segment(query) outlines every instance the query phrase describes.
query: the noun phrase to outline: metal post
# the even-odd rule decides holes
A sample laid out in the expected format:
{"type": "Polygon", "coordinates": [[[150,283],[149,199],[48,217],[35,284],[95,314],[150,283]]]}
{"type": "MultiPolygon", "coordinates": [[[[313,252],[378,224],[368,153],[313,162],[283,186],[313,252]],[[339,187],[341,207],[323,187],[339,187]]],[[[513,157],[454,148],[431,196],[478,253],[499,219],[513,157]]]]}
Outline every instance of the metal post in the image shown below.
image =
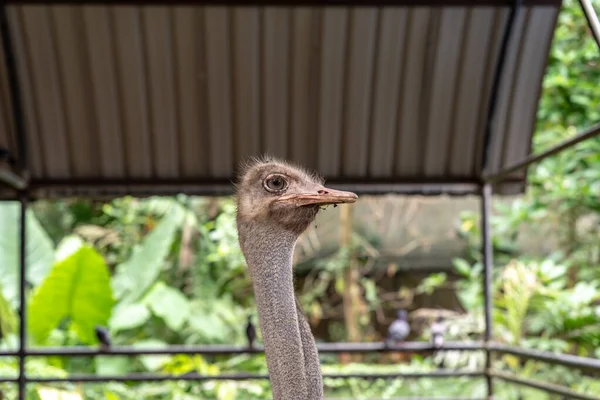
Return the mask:
{"type": "Polygon", "coordinates": [[[490,215],[490,206],[492,198],[492,189],[491,184],[487,183],[482,186],[481,203],[481,223],[482,247],[484,271],[483,278],[484,308],[485,326],[484,337],[484,341],[486,349],[486,367],[485,365],[488,395],[488,399],[493,399],[493,384],[492,377],[489,373],[491,366],[491,352],[488,346],[492,336],[492,287],[493,253],[491,235],[491,230],[489,221],[490,215]]]}
{"type": "Polygon", "coordinates": [[[600,50],[600,22],[597,14],[596,13],[590,0],[578,0],[583,10],[589,26],[593,36],[595,40],[599,50],[600,50]]]}
{"type": "Polygon", "coordinates": [[[20,265],[19,288],[19,316],[20,320],[19,335],[19,346],[18,355],[19,359],[18,394],[18,400],[25,400],[26,394],[26,373],[25,369],[26,347],[26,328],[27,324],[26,313],[27,306],[25,293],[26,283],[26,216],[28,197],[27,185],[29,180],[27,150],[27,144],[25,132],[25,123],[16,59],[7,15],[6,0],[0,4],[0,38],[4,55],[4,61],[8,79],[9,88],[18,154],[17,163],[21,170],[20,177],[23,181],[18,181],[15,186],[22,190],[19,194],[20,208],[20,225],[19,229],[20,243],[20,254],[19,261],[20,265]]]}
{"type": "Polygon", "coordinates": [[[13,121],[15,128],[15,136],[17,144],[17,163],[20,169],[19,173],[20,177],[26,181],[29,181],[28,166],[27,144],[25,132],[25,122],[24,113],[22,107],[22,99],[16,61],[15,53],[12,41],[12,37],[9,25],[6,7],[6,2],[2,1],[0,5],[0,33],[4,57],[5,66],[8,79],[9,90],[11,102],[13,121]]]}
{"type": "Polygon", "coordinates": [[[20,256],[19,260],[20,264],[19,287],[19,315],[20,319],[19,334],[19,348],[18,355],[19,359],[18,396],[18,400],[25,400],[26,394],[26,373],[25,369],[26,351],[26,327],[27,325],[26,304],[27,306],[25,293],[26,287],[26,228],[27,196],[23,192],[20,197],[20,225],[19,229],[20,243],[20,256]]]}
{"type": "Polygon", "coordinates": [[[583,131],[575,136],[560,143],[552,147],[545,151],[535,154],[531,154],[520,161],[503,168],[496,172],[491,174],[484,174],[483,180],[488,183],[505,182],[509,178],[512,173],[520,170],[534,163],[536,163],[561,152],[566,149],[572,147],[581,142],[600,135],[600,122],[583,131]]]}

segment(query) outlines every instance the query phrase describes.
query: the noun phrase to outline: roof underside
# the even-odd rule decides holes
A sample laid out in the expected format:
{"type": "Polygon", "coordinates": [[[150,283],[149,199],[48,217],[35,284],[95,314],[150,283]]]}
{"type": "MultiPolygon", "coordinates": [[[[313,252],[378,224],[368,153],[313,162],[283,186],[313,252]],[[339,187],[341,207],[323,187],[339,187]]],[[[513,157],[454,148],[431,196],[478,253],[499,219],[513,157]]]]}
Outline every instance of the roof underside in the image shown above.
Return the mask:
{"type": "MultiPolygon", "coordinates": [[[[177,5],[38,5],[14,4],[7,9],[20,80],[32,190],[35,196],[119,194],[145,192],[227,193],[239,160],[266,153],[299,162],[317,170],[334,184],[357,183],[354,189],[362,193],[389,183],[477,183],[482,173],[483,136],[493,77],[509,7],[504,5],[400,7],[249,7],[177,5]]],[[[492,134],[488,169],[493,172],[530,154],[540,89],[560,2],[526,2],[517,19],[509,45],[492,134]]],[[[0,145],[18,153],[5,64],[0,67],[0,145]]],[[[495,190],[500,193],[522,192],[526,175],[521,171],[495,190]]],[[[0,198],[11,194],[0,188],[0,198]]]]}

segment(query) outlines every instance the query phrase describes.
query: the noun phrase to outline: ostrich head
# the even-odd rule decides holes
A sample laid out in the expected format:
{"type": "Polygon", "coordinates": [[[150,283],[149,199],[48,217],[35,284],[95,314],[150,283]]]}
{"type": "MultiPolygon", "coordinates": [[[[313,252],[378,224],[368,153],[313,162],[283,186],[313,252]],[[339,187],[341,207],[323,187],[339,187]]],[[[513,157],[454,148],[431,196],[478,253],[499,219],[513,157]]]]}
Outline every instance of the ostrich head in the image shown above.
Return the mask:
{"type": "Polygon", "coordinates": [[[304,169],[276,159],[255,159],[243,166],[237,187],[237,218],[238,226],[250,226],[259,230],[261,226],[266,227],[270,230],[278,230],[298,236],[313,222],[321,206],[344,203],[352,203],[356,201],[357,195],[353,193],[331,189],[323,186],[323,179],[319,176],[304,169]]]}
{"type": "Polygon", "coordinates": [[[256,159],[243,166],[237,187],[237,222],[239,242],[248,266],[253,285],[274,399],[319,400],[324,396],[317,348],[309,327],[294,296],[292,263],[293,250],[298,237],[314,220],[322,205],[356,202],[357,196],[353,193],[340,191],[324,187],[321,178],[301,168],[282,161],[271,159],[256,159]]]}

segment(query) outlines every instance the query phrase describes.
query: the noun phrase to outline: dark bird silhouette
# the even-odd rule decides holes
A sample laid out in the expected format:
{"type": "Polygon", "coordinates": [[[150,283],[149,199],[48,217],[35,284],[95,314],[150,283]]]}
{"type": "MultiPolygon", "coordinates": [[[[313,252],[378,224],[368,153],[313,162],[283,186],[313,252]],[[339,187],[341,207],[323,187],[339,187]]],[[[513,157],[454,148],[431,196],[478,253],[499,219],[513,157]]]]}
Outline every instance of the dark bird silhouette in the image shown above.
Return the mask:
{"type": "Polygon", "coordinates": [[[257,332],[256,334],[256,329],[252,321],[252,315],[249,315],[246,327],[246,335],[248,342],[249,349],[254,347],[254,342],[256,338],[257,332]]]}
{"type": "Polygon", "coordinates": [[[107,351],[112,344],[110,334],[107,328],[100,326],[97,325],[95,328],[95,332],[96,336],[100,343],[100,347],[102,351],[107,351]]]}
{"type": "Polygon", "coordinates": [[[431,327],[431,343],[434,348],[438,349],[442,347],[444,343],[444,335],[446,330],[446,326],[443,322],[443,316],[438,316],[434,322],[431,327]]]}
{"type": "Polygon", "coordinates": [[[388,334],[386,340],[387,344],[400,342],[405,340],[409,335],[411,330],[410,325],[407,319],[407,310],[401,310],[397,312],[397,319],[393,321],[390,325],[388,329],[388,334]]]}

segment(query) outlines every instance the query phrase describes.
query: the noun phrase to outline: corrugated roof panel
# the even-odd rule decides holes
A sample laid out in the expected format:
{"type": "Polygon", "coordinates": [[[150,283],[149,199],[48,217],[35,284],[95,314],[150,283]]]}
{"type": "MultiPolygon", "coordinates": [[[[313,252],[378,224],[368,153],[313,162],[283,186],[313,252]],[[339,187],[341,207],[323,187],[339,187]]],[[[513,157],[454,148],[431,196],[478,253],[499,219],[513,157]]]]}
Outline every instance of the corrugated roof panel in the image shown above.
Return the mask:
{"type": "MultiPolygon", "coordinates": [[[[27,150],[28,154],[29,171],[32,176],[44,177],[45,168],[44,166],[41,140],[39,139],[38,120],[37,112],[35,103],[36,99],[32,94],[33,83],[31,77],[31,70],[29,66],[30,62],[26,45],[23,30],[22,12],[17,8],[9,7],[7,12],[12,24],[14,49],[16,61],[19,67],[20,84],[22,99],[21,99],[23,111],[26,117],[24,122],[26,139],[28,146],[27,150]]],[[[6,98],[8,98],[8,83],[0,85],[0,89],[6,92],[6,98]]],[[[13,151],[17,153],[16,143],[13,151]]]]}
{"type": "MultiPolygon", "coordinates": [[[[524,27],[528,19],[529,9],[525,8],[516,17],[514,29],[507,51],[502,79],[502,84],[499,92],[496,110],[493,125],[493,130],[494,134],[490,143],[490,148],[488,161],[489,171],[495,170],[500,166],[502,149],[505,138],[503,135],[512,109],[512,98],[515,87],[515,80],[516,70],[518,66],[518,60],[522,52],[522,39],[524,27]]],[[[481,153],[482,149],[477,151],[481,153]]]]}
{"type": "Polygon", "coordinates": [[[427,131],[423,133],[425,141],[424,154],[424,174],[428,176],[442,176],[446,173],[449,148],[453,139],[452,121],[456,112],[456,88],[458,73],[463,67],[461,63],[461,46],[466,19],[467,8],[459,7],[442,10],[436,48],[430,87],[431,91],[429,103],[427,131]]]}
{"type": "Polygon", "coordinates": [[[219,178],[228,178],[234,165],[232,128],[233,124],[231,79],[232,73],[231,47],[229,9],[221,7],[209,7],[205,9],[206,49],[207,76],[208,88],[208,116],[210,137],[209,141],[210,155],[210,175],[219,178]]]}
{"type": "MultiPolygon", "coordinates": [[[[555,19],[558,13],[556,9],[546,8],[538,8],[530,11],[522,41],[522,51],[519,61],[518,71],[515,77],[514,90],[511,103],[511,117],[508,121],[504,145],[502,149],[502,165],[508,165],[513,164],[521,160],[530,153],[531,137],[526,133],[535,130],[538,98],[540,93],[540,83],[543,78],[545,62],[544,55],[548,54],[548,48],[551,41],[551,27],[545,21],[555,19]]],[[[515,176],[522,178],[526,171],[519,171],[515,176]]]]}
{"type": "Polygon", "coordinates": [[[123,132],[121,121],[123,109],[120,105],[118,82],[118,67],[116,63],[115,33],[112,29],[113,23],[109,9],[103,6],[87,6],[82,9],[83,22],[80,22],[84,30],[82,34],[85,41],[85,56],[87,71],[82,71],[83,79],[87,79],[84,85],[85,93],[81,101],[92,109],[87,110],[88,129],[79,131],[79,135],[97,135],[95,146],[89,155],[90,161],[94,158],[98,158],[99,170],[98,174],[103,177],[118,177],[126,175],[125,158],[130,156],[125,154],[123,132]]]}
{"type": "Polygon", "coordinates": [[[5,149],[13,149],[16,147],[13,142],[11,133],[12,129],[12,123],[10,118],[11,114],[10,108],[7,107],[7,102],[4,96],[0,96],[0,148],[5,149]]]}
{"type": "Polygon", "coordinates": [[[291,89],[290,104],[290,156],[302,164],[316,166],[317,154],[314,150],[318,130],[317,121],[319,71],[320,67],[321,21],[322,11],[309,8],[299,8],[293,11],[291,26],[291,39],[290,43],[292,54],[290,68],[291,89]]]}
{"type": "Polygon", "coordinates": [[[54,178],[62,178],[74,176],[72,170],[74,166],[71,161],[74,152],[70,145],[66,129],[63,92],[65,89],[63,80],[59,73],[58,60],[59,54],[55,51],[56,47],[55,28],[50,19],[50,8],[45,6],[33,6],[23,9],[22,21],[25,31],[25,44],[30,62],[32,86],[40,127],[40,140],[45,161],[43,176],[54,178]]]}
{"type": "Polygon", "coordinates": [[[342,8],[326,8],[324,12],[322,24],[322,38],[320,80],[318,147],[311,149],[319,154],[317,167],[320,173],[329,176],[337,175],[340,170],[341,157],[340,150],[343,122],[343,116],[345,93],[345,71],[348,61],[348,54],[347,47],[349,10],[342,8]]]}
{"type": "Polygon", "coordinates": [[[153,151],[152,155],[155,168],[155,176],[161,178],[173,178],[179,176],[179,134],[175,88],[176,79],[174,72],[174,23],[172,10],[167,7],[153,7],[145,7],[141,13],[144,42],[144,54],[147,71],[146,82],[148,97],[148,110],[151,139],[153,151]]]}
{"type": "MultiPolygon", "coordinates": [[[[13,135],[13,123],[11,102],[9,92],[5,90],[0,90],[0,148],[11,149],[13,152],[16,148],[16,144],[13,135]]],[[[0,82],[7,82],[7,72],[3,61],[0,65],[0,82]]],[[[0,48],[0,60],[4,60],[4,53],[2,48],[0,48]]]]}
{"type": "Polygon", "coordinates": [[[375,92],[373,97],[371,130],[369,176],[380,177],[393,175],[395,171],[397,148],[399,144],[398,134],[399,130],[405,71],[408,47],[407,43],[410,26],[408,9],[397,8],[383,11],[380,16],[380,28],[377,40],[377,47],[376,73],[373,83],[375,92]]]}
{"type": "Polygon", "coordinates": [[[145,178],[152,178],[155,174],[153,155],[152,138],[150,132],[150,120],[148,115],[149,105],[149,95],[146,84],[148,78],[148,74],[144,51],[146,39],[144,33],[140,8],[125,6],[127,7],[112,8],[113,35],[116,51],[114,56],[117,67],[117,87],[119,91],[119,97],[124,140],[123,141],[126,156],[126,168],[129,175],[145,178]]]}
{"type": "MultiPolygon", "coordinates": [[[[96,122],[93,114],[95,108],[90,88],[90,70],[85,31],[82,22],[82,11],[81,7],[61,6],[49,10],[48,16],[52,27],[56,48],[59,79],[58,81],[62,88],[62,99],[57,104],[61,109],[65,121],[64,132],[67,137],[71,160],[71,174],[76,177],[93,176],[99,169],[98,160],[103,157],[91,157],[98,149],[97,143],[96,122]]],[[[53,156],[60,156],[60,152],[53,156]]]]}
{"type": "Polygon", "coordinates": [[[210,157],[207,101],[207,71],[206,66],[204,10],[193,7],[174,7],[175,63],[175,73],[177,80],[176,92],[178,109],[179,151],[182,177],[189,178],[208,175],[210,157]]]}
{"type": "Polygon", "coordinates": [[[261,150],[261,62],[261,11],[253,8],[233,10],[233,42],[234,74],[233,87],[235,106],[235,159],[245,156],[259,154],[261,150]]]}
{"type": "Polygon", "coordinates": [[[484,97],[485,71],[489,54],[488,48],[492,43],[492,29],[494,25],[496,10],[487,8],[468,10],[466,25],[461,52],[462,64],[459,70],[459,74],[456,91],[454,123],[452,127],[453,136],[448,153],[448,171],[455,176],[467,176],[471,174],[472,167],[476,158],[473,151],[478,133],[477,127],[480,116],[479,108],[474,108],[473,105],[480,105],[484,97]]]}
{"type": "Polygon", "coordinates": [[[381,12],[379,29],[377,57],[375,61],[376,69],[374,81],[374,89],[370,133],[371,137],[369,163],[369,176],[380,178],[393,175],[396,136],[398,121],[399,102],[402,84],[402,69],[404,56],[408,9],[395,8],[381,12]]]}
{"type": "MultiPolygon", "coordinates": [[[[9,6],[9,14],[19,69],[32,176],[38,184],[48,178],[72,178],[129,180],[171,178],[229,180],[240,158],[268,153],[300,162],[333,180],[353,180],[368,184],[372,178],[390,181],[412,181],[437,179],[475,181],[479,178],[484,129],[492,81],[507,15],[508,7],[340,7],[312,8],[197,6],[24,6],[9,6]]],[[[525,155],[528,151],[543,72],[558,7],[523,7],[510,43],[491,142],[490,168],[496,169],[525,155]]],[[[7,85],[2,85],[3,99],[8,99],[7,85]]],[[[8,142],[4,127],[0,141],[8,142]]]]}
{"type": "Polygon", "coordinates": [[[286,8],[267,7],[264,11],[264,26],[262,34],[262,42],[263,46],[261,63],[263,71],[263,84],[261,88],[264,92],[263,96],[262,113],[265,143],[264,150],[267,154],[273,154],[283,158],[288,158],[288,147],[290,83],[289,72],[291,63],[289,42],[290,32],[291,10],[286,8]]]}
{"type": "Polygon", "coordinates": [[[367,175],[368,149],[368,143],[371,130],[370,122],[371,118],[373,98],[373,78],[374,62],[377,57],[377,50],[376,36],[379,29],[379,9],[353,9],[350,16],[346,72],[344,117],[342,133],[342,163],[341,174],[345,176],[362,177],[367,175]]]}
{"type": "Polygon", "coordinates": [[[426,72],[428,56],[431,52],[429,48],[432,44],[431,39],[432,34],[435,30],[435,24],[432,20],[434,10],[427,8],[409,9],[409,17],[407,29],[405,58],[403,64],[402,93],[400,104],[398,131],[397,148],[394,174],[411,176],[422,175],[422,163],[425,156],[423,152],[423,137],[424,133],[421,116],[421,111],[425,95],[423,91],[424,83],[429,77],[426,72]]]}

